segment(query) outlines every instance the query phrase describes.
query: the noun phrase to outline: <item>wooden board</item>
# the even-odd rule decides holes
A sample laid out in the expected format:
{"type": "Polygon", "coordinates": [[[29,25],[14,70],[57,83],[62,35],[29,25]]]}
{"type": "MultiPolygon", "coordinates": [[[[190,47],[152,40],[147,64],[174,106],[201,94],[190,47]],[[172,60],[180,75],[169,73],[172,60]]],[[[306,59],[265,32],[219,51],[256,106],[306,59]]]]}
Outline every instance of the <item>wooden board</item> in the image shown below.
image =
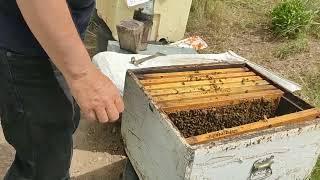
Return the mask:
{"type": "Polygon", "coordinates": [[[222,96],[207,97],[203,98],[188,99],[165,102],[158,103],[158,104],[164,111],[168,113],[180,111],[193,109],[197,109],[214,108],[228,105],[237,104],[238,104],[243,101],[251,101],[255,99],[262,99],[260,98],[268,99],[273,102],[281,100],[280,99],[280,98],[283,94],[284,93],[280,90],[270,90],[266,91],[238,94],[222,96]]]}
{"type": "Polygon", "coordinates": [[[164,179],[173,180],[183,180],[186,169],[186,164],[188,164],[191,155],[189,152],[188,145],[182,141],[184,138],[178,135],[178,131],[172,131],[173,127],[171,123],[166,119],[164,119],[161,113],[155,109],[150,107],[150,103],[149,99],[143,91],[131,77],[127,75],[126,82],[126,89],[124,95],[124,100],[126,109],[123,115],[121,127],[122,136],[124,141],[126,151],[137,173],[141,175],[142,180],[164,179]],[[162,150],[158,148],[162,146],[162,150]],[[155,145],[155,139],[157,143],[155,145]]]}
{"type": "Polygon", "coordinates": [[[190,99],[207,97],[220,96],[224,96],[236,94],[240,94],[256,92],[267,90],[275,90],[277,89],[273,86],[271,85],[263,85],[259,86],[250,86],[231,88],[227,88],[223,90],[217,91],[212,90],[207,91],[193,92],[182,93],[176,94],[172,94],[160,96],[156,96],[153,98],[157,103],[172,101],[177,100],[190,99]]]}
{"type": "Polygon", "coordinates": [[[266,128],[277,127],[285,124],[292,123],[302,122],[315,119],[319,117],[320,117],[320,110],[315,108],[311,109],[290,114],[265,120],[261,120],[261,121],[249,124],[236,127],[223,130],[216,132],[209,133],[193,137],[187,138],[187,142],[191,145],[204,143],[232,136],[234,136],[250,132],[266,129],[266,128]]]}
{"type": "Polygon", "coordinates": [[[154,84],[150,85],[146,85],[143,87],[147,90],[162,89],[176,88],[183,87],[190,87],[206,85],[219,85],[233,83],[240,83],[244,85],[247,83],[252,83],[263,80],[262,79],[262,78],[258,76],[248,76],[244,77],[230,78],[209,79],[206,77],[203,79],[198,79],[193,81],[189,79],[189,80],[179,82],[159,83],[154,84]]]}
{"type": "Polygon", "coordinates": [[[238,82],[225,84],[211,85],[203,85],[187,87],[181,87],[164,89],[146,90],[146,92],[152,96],[152,97],[170,95],[171,94],[179,94],[184,93],[199,92],[218,91],[228,91],[233,88],[246,87],[258,86],[263,85],[270,85],[270,83],[264,80],[258,80],[260,81],[252,82],[248,82],[243,84],[242,82],[238,82]]]}
{"type": "Polygon", "coordinates": [[[181,76],[171,77],[155,78],[142,80],[140,81],[143,85],[147,86],[150,85],[166,83],[175,82],[187,82],[192,81],[209,80],[213,80],[213,82],[224,82],[225,80],[229,80],[230,78],[243,77],[248,77],[257,75],[253,72],[234,72],[234,73],[214,74],[209,74],[195,75],[191,75],[181,76]]]}
{"type": "Polygon", "coordinates": [[[181,71],[175,72],[157,73],[153,73],[139,74],[135,75],[141,80],[148,79],[153,79],[166,78],[182,76],[197,75],[204,75],[211,74],[215,75],[220,74],[226,74],[236,72],[247,72],[250,70],[247,68],[225,68],[223,69],[218,69],[204,70],[198,71],[200,70],[194,71],[181,71]]]}
{"type": "Polygon", "coordinates": [[[146,47],[147,46],[142,46],[142,39],[144,27],[144,23],[131,19],[129,20],[123,20],[116,26],[118,34],[120,47],[123,49],[136,53],[140,50],[144,50],[146,47]]]}
{"type": "Polygon", "coordinates": [[[320,129],[319,120],[313,120],[296,125],[292,124],[276,128],[272,128],[231,138],[233,140],[220,140],[210,143],[193,146],[196,150],[194,155],[191,175],[189,180],[206,179],[229,180],[256,180],[268,174],[262,169],[255,174],[251,171],[253,166],[257,161],[261,161],[274,156],[273,163],[271,166],[272,172],[265,180],[295,180],[300,180],[307,179],[311,172],[319,156],[320,129]]]}

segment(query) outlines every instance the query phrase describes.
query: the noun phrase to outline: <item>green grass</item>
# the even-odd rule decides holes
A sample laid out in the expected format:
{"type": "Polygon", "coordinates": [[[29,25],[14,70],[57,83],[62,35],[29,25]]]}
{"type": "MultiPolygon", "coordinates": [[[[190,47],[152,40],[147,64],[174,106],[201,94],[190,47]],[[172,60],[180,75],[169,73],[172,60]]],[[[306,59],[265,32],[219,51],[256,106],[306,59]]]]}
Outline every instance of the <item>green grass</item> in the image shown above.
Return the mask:
{"type": "Polygon", "coordinates": [[[320,0],[307,0],[308,3],[307,4],[308,8],[314,12],[315,12],[313,22],[310,29],[310,34],[314,37],[319,39],[320,37],[320,0]]]}
{"type": "Polygon", "coordinates": [[[229,44],[235,45],[236,42],[231,42],[230,39],[235,35],[239,35],[239,32],[244,32],[248,30],[254,30],[266,25],[269,24],[269,13],[275,5],[274,1],[275,2],[279,2],[281,0],[270,0],[266,1],[256,0],[193,0],[191,11],[187,28],[187,33],[198,35],[205,36],[205,40],[212,43],[206,51],[224,51],[231,48],[229,44]],[[271,1],[272,3],[268,2],[271,1]]]}
{"type": "Polygon", "coordinates": [[[308,40],[307,37],[303,36],[293,40],[285,40],[285,42],[279,45],[276,49],[275,54],[274,52],[276,58],[283,59],[287,58],[290,56],[300,53],[305,52],[309,50],[308,40]]]}
{"type": "MultiPolygon", "coordinates": [[[[320,72],[319,74],[320,64],[318,67],[318,73],[308,72],[306,72],[306,74],[303,78],[302,76],[300,82],[304,87],[304,88],[302,92],[306,99],[313,104],[318,107],[320,107],[320,72]]],[[[320,157],[315,167],[314,168],[311,178],[311,180],[320,180],[320,157]]]]}
{"type": "MultiPolygon", "coordinates": [[[[308,70],[305,70],[305,72],[304,76],[299,76],[300,80],[297,80],[303,87],[301,94],[304,98],[307,101],[314,105],[318,107],[320,107],[320,75],[319,73],[311,72],[313,71],[309,72],[308,70]]],[[[318,69],[320,69],[319,67],[318,69]]]]}
{"type": "Polygon", "coordinates": [[[295,38],[302,33],[306,33],[310,28],[314,18],[315,12],[307,7],[307,4],[305,0],[282,0],[284,1],[280,3],[271,11],[272,24],[271,28],[274,33],[278,36],[286,37],[291,38],[295,38]]]}
{"type": "Polygon", "coordinates": [[[319,20],[320,0],[282,0],[282,2],[275,6],[271,13],[271,19],[272,17],[271,25],[271,29],[276,36],[284,37],[293,39],[297,38],[300,34],[312,34],[319,37],[320,33],[319,34],[320,27],[319,20]]]}
{"type": "Polygon", "coordinates": [[[311,179],[312,180],[320,180],[320,159],[314,169],[311,179]]]}
{"type": "Polygon", "coordinates": [[[310,34],[314,36],[312,37],[318,38],[316,39],[320,39],[320,24],[319,26],[320,21],[320,2],[319,0],[319,5],[317,6],[319,9],[318,8],[317,13],[314,19],[315,22],[311,26],[310,34]]]}

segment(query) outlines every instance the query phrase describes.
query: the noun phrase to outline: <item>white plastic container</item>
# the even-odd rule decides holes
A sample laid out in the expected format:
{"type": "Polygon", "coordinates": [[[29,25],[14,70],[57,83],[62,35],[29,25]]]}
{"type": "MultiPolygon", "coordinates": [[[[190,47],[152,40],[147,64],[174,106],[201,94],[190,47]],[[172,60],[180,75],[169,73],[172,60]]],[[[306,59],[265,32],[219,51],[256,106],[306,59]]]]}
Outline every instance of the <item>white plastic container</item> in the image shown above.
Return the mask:
{"type": "MultiPolygon", "coordinates": [[[[164,39],[168,41],[176,41],[182,39],[184,36],[191,6],[192,0],[155,0],[154,9],[154,21],[151,35],[150,40],[153,41],[164,39]]],[[[126,0],[97,0],[97,10],[98,16],[104,20],[110,29],[115,39],[118,40],[116,26],[121,20],[128,19],[133,17],[134,11],[137,7],[128,7],[126,0]]]]}

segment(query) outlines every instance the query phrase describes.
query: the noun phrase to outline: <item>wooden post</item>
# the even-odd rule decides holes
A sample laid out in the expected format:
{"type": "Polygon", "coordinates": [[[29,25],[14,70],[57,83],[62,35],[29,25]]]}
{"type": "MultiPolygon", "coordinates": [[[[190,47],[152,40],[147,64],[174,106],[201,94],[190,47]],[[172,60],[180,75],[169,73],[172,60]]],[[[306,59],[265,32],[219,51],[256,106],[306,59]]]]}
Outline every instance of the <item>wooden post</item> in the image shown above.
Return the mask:
{"type": "Polygon", "coordinates": [[[146,49],[148,44],[149,38],[151,34],[153,23],[153,15],[146,14],[142,12],[142,9],[138,9],[140,10],[136,10],[134,13],[133,19],[144,23],[144,28],[142,38],[141,47],[142,49],[146,49]]]}
{"type": "Polygon", "coordinates": [[[125,20],[121,21],[119,25],[117,25],[118,36],[120,44],[120,48],[126,50],[136,53],[141,50],[144,50],[141,45],[143,35],[144,27],[144,23],[140,22],[136,20],[131,19],[129,20],[125,20]]]}

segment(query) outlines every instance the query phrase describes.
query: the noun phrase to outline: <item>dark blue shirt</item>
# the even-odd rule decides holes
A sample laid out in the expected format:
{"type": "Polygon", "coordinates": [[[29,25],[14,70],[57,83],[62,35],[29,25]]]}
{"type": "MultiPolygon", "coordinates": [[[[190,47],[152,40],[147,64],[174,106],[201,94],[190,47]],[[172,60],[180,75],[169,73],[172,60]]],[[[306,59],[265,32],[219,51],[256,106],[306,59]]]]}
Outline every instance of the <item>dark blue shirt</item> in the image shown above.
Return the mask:
{"type": "MultiPolygon", "coordinates": [[[[23,18],[17,5],[15,0],[0,0],[0,48],[2,48],[26,55],[35,56],[47,56],[46,54],[36,39],[31,32],[23,18]]],[[[95,6],[95,0],[67,0],[72,17],[78,31],[82,38],[89,23],[91,14],[95,6]]],[[[57,33],[60,29],[56,29],[57,33]]]]}

